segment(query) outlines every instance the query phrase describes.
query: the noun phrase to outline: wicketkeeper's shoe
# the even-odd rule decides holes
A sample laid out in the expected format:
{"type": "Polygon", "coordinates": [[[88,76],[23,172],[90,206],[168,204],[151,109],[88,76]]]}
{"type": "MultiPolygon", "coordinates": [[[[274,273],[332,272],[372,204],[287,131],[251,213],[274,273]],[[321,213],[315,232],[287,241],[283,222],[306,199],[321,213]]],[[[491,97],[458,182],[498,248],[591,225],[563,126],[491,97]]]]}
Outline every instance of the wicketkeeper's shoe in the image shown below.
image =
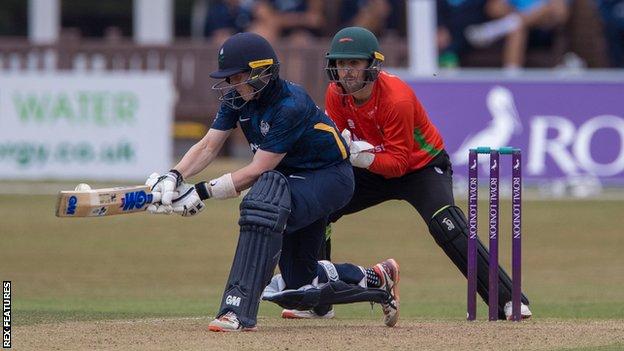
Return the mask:
{"type": "Polygon", "coordinates": [[[373,269],[380,278],[381,282],[380,289],[386,289],[390,295],[390,298],[386,302],[381,304],[384,315],[384,324],[389,327],[393,327],[397,323],[399,316],[399,291],[398,287],[399,279],[399,264],[393,259],[391,258],[375,265],[373,269]]]}
{"type": "Polygon", "coordinates": [[[285,319],[329,319],[334,318],[335,314],[333,307],[326,314],[322,315],[318,314],[312,310],[305,310],[305,311],[285,309],[282,312],[281,317],[285,319]]]}
{"type": "MultiPolygon", "coordinates": [[[[529,306],[524,304],[525,303],[521,303],[521,319],[527,319],[531,317],[532,316],[532,312],[530,311],[529,306]]],[[[507,320],[511,320],[512,318],[512,302],[510,301],[505,304],[504,308],[504,312],[507,320]]]]}
{"type": "Polygon", "coordinates": [[[209,323],[208,330],[215,332],[229,332],[252,331],[257,331],[257,327],[245,327],[241,325],[235,313],[230,311],[223,315],[215,319],[209,323]]]}

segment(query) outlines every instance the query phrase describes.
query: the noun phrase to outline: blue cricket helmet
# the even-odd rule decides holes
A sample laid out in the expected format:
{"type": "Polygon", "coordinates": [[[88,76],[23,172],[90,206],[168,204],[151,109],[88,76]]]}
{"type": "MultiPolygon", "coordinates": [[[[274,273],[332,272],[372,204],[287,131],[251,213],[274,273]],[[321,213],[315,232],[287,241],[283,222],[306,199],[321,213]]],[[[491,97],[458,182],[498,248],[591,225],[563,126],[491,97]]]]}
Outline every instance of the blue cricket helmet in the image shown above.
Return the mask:
{"type": "Polygon", "coordinates": [[[236,74],[243,72],[274,65],[277,67],[279,63],[275,51],[267,40],[261,36],[254,33],[247,32],[236,34],[227,39],[219,50],[218,57],[218,70],[210,73],[210,77],[218,79],[223,79],[236,74]]]}
{"type": "Polygon", "coordinates": [[[236,34],[227,39],[219,50],[218,57],[218,70],[210,73],[210,77],[223,80],[215,85],[211,88],[219,91],[222,96],[218,99],[234,109],[241,109],[249,100],[249,96],[257,96],[266,88],[279,77],[279,63],[275,52],[270,44],[266,39],[259,35],[254,33],[245,32],[236,34]],[[229,77],[244,72],[249,72],[249,77],[243,82],[231,86],[229,77]],[[254,92],[242,98],[235,88],[241,84],[248,84],[253,88],[254,92]]]}

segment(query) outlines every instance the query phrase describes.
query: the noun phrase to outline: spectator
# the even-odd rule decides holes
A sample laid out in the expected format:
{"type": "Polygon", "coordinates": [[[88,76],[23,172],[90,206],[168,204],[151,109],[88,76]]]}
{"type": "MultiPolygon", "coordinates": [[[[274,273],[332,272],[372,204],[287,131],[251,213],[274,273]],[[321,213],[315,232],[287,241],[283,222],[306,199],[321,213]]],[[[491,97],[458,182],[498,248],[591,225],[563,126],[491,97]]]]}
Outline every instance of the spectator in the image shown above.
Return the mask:
{"type": "Polygon", "coordinates": [[[468,26],[485,22],[487,19],[485,15],[484,8],[486,0],[437,0],[437,44],[440,55],[440,65],[443,67],[454,67],[458,65],[458,57],[466,51],[471,49],[471,46],[465,38],[464,31],[468,26]]]}
{"type": "Polygon", "coordinates": [[[607,44],[609,49],[609,55],[611,66],[615,67],[624,68],[624,0],[597,0],[598,2],[600,13],[604,23],[605,36],[607,40],[607,44]]]}
{"type": "Polygon", "coordinates": [[[556,27],[565,23],[569,14],[567,0],[487,0],[485,7],[486,15],[494,20],[482,24],[470,26],[466,29],[466,36],[470,43],[476,46],[488,46],[499,39],[506,37],[503,50],[503,63],[506,68],[516,69],[524,65],[526,47],[529,30],[538,30],[542,36],[556,27]]]}
{"type": "Polygon", "coordinates": [[[302,44],[312,36],[318,36],[323,28],[325,24],[323,9],[324,4],[322,0],[259,0],[255,9],[254,14],[256,21],[250,30],[261,35],[273,43],[280,37],[288,37],[291,42],[302,44]]]}
{"type": "Polygon", "coordinates": [[[213,39],[216,43],[220,44],[224,42],[227,38],[236,33],[245,31],[251,26],[253,18],[254,6],[257,0],[209,0],[204,30],[204,35],[213,39]]]}
{"type": "Polygon", "coordinates": [[[390,26],[396,26],[396,17],[392,21],[393,13],[398,6],[394,6],[397,1],[391,0],[342,0],[339,15],[341,26],[357,26],[366,28],[379,35],[384,31],[391,21],[390,26]]]}

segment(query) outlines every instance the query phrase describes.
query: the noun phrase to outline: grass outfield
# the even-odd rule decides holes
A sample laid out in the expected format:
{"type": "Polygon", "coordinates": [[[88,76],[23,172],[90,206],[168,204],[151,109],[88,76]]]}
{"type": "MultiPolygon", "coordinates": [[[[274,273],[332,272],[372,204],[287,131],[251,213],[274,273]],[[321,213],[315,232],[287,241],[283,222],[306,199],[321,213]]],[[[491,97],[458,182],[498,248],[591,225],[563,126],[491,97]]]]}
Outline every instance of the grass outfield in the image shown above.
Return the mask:
{"type": "MultiPolygon", "coordinates": [[[[59,219],[54,216],[55,197],[47,195],[0,195],[0,279],[12,281],[14,327],[25,331],[47,323],[125,319],[206,317],[197,323],[204,326],[217,310],[237,240],[238,200],[208,201],[205,212],[194,218],[142,214],[90,219],[59,219]]],[[[523,289],[530,299],[535,323],[542,321],[616,320],[624,318],[624,238],[624,205],[617,201],[527,201],[523,207],[523,289]]],[[[407,203],[389,202],[360,213],[346,217],[334,226],[333,243],[334,260],[370,265],[388,257],[395,257],[401,265],[401,319],[409,324],[436,320],[461,325],[465,324],[466,282],[434,242],[422,220],[407,203]]],[[[373,324],[380,320],[381,311],[378,305],[372,312],[368,303],[337,307],[339,322],[373,324]]],[[[502,230],[500,243],[501,261],[508,268],[510,255],[508,201],[503,203],[502,230]]],[[[268,303],[261,303],[260,322],[270,326],[280,325],[278,308],[268,303]]],[[[605,340],[597,350],[619,349],[624,341],[624,330],[619,322],[613,332],[620,338],[605,340]]],[[[479,319],[486,319],[487,308],[479,302],[479,319]]],[[[583,344],[576,348],[566,344],[567,349],[590,350],[583,344]]],[[[14,342],[27,335],[16,332],[14,342]]]]}

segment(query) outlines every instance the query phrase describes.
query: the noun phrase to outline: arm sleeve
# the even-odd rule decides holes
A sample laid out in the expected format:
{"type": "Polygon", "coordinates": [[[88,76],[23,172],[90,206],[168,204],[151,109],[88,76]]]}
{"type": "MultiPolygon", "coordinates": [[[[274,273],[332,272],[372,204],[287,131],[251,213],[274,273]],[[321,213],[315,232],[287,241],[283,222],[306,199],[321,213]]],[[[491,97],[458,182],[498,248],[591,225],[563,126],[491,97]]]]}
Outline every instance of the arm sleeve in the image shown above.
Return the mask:
{"type": "Polygon", "coordinates": [[[369,169],[372,172],[382,175],[387,178],[399,177],[405,173],[409,165],[409,156],[414,144],[414,139],[413,135],[414,127],[414,105],[409,101],[404,101],[394,105],[393,109],[387,114],[382,126],[384,136],[383,140],[384,150],[375,154],[375,158],[369,169]]]}
{"type": "Polygon", "coordinates": [[[333,92],[334,87],[331,84],[326,91],[325,100],[325,114],[333,120],[337,127],[339,134],[347,127],[346,120],[342,114],[340,97],[333,92]]]}
{"type": "Polygon", "coordinates": [[[301,136],[305,130],[306,126],[305,121],[306,119],[302,111],[293,108],[285,107],[281,107],[276,113],[273,118],[268,132],[259,148],[262,150],[279,154],[286,153],[291,150],[293,146],[301,136]]]}
{"type": "Polygon", "coordinates": [[[236,128],[236,124],[238,119],[238,113],[234,110],[224,104],[221,104],[220,108],[214,120],[211,128],[224,131],[230,130],[236,128]]]}

